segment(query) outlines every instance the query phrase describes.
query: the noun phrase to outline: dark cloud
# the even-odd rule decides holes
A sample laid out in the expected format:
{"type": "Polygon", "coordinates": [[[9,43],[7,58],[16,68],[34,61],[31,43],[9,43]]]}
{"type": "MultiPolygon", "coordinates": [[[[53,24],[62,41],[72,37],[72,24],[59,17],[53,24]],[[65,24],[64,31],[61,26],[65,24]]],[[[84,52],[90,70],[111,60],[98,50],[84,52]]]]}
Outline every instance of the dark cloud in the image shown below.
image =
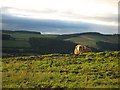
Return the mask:
{"type": "Polygon", "coordinates": [[[51,32],[49,31],[59,30],[63,30],[61,29],[65,30],[65,29],[69,31],[68,29],[72,29],[70,30],[77,29],[87,29],[90,27],[88,26],[87,26],[83,23],[80,24],[76,23],[69,22],[65,21],[55,20],[41,20],[43,19],[39,20],[35,19],[22,18],[13,16],[5,15],[3,13],[2,17],[3,29],[7,29],[22,30],[39,30],[43,32],[46,32],[46,30],[48,30],[47,33],[48,31],[51,32]]]}
{"type": "Polygon", "coordinates": [[[117,33],[117,27],[111,26],[107,26],[94,24],[81,22],[63,21],[65,20],[53,20],[33,19],[20,17],[12,16],[8,14],[2,14],[2,20],[3,28],[1,29],[8,30],[30,30],[39,31],[43,33],[64,34],[74,33],[89,32],[94,32],[109,33],[117,33]]]}

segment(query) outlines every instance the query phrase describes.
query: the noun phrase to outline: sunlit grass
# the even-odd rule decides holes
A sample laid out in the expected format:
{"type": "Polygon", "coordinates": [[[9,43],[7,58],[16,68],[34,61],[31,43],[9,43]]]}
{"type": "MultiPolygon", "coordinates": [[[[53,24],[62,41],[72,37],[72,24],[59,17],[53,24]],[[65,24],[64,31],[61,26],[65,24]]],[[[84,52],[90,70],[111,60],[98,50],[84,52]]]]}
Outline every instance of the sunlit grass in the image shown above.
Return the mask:
{"type": "Polygon", "coordinates": [[[120,51],[115,51],[113,52],[103,52],[93,53],[95,52],[88,53],[84,53],[80,55],[76,56],[72,55],[67,56],[60,54],[53,54],[37,56],[14,57],[12,58],[3,58],[2,61],[2,70],[3,84],[3,88],[118,88],[118,80],[120,76],[118,71],[119,71],[118,65],[118,61],[120,58],[120,51]]]}

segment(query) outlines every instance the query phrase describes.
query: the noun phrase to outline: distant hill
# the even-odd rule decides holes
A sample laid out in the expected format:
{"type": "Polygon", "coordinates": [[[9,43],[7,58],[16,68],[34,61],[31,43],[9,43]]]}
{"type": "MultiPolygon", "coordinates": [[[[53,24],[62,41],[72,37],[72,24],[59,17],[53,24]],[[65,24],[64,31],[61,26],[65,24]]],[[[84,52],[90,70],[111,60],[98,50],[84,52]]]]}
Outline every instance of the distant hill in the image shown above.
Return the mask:
{"type": "Polygon", "coordinates": [[[61,35],[57,38],[60,39],[66,39],[74,37],[77,37],[83,35],[95,35],[93,36],[100,35],[104,35],[97,32],[87,32],[85,33],[81,33],[71,34],[67,34],[61,35]]]}
{"type": "Polygon", "coordinates": [[[120,44],[118,40],[120,40],[120,35],[118,34],[103,34],[96,32],[89,32],[83,33],[69,34],[59,35],[55,35],[47,34],[49,35],[43,34],[39,33],[41,32],[25,31],[17,31],[3,30],[2,33],[3,39],[2,44],[3,52],[3,56],[17,55],[33,55],[40,54],[57,53],[73,53],[74,48],[76,44],[80,44],[85,45],[91,48],[93,52],[102,51],[111,51],[120,50],[120,44]]]}
{"type": "Polygon", "coordinates": [[[18,30],[17,31],[9,30],[2,30],[2,33],[17,33],[30,34],[41,34],[41,32],[31,31],[18,30]]]}
{"type": "Polygon", "coordinates": [[[120,45],[119,41],[118,41],[120,38],[120,34],[103,34],[95,32],[89,32],[85,33],[76,34],[66,35],[62,35],[57,38],[60,39],[64,39],[66,41],[70,41],[78,44],[82,44],[88,46],[92,48],[94,48],[94,50],[101,51],[106,51],[104,50],[110,51],[120,49],[118,46],[120,45]],[[102,44],[106,45],[107,44],[108,46],[108,43],[110,43],[109,46],[110,44],[111,48],[100,47],[102,46],[100,45],[104,46],[102,44]],[[111,46],[114,44],[114,47],[111,46]],[[115,48],[116,47],[118,48],[115,48]]]}

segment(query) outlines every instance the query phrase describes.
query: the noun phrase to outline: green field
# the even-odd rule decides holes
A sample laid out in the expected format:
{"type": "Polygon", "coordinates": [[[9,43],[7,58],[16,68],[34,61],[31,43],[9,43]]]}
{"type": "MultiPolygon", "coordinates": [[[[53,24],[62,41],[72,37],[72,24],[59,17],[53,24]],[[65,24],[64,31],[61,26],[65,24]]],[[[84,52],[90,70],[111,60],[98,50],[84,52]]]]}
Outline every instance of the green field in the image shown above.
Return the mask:
{"type": "Polygon", "coordinates": [[[17,47],[28,47],[26,48],[30,47],[30,43],[28,41],[22,40],[17,41],[19,40],[4,40],[2,41],[3,47],[7,47],[5,48],[10,47],[14,47],[12,48],[17,47]]]}
{"type": "Polygon", "coordinates": [[[24,56],[7,58],[3,58],[2,61],[2,74],[3,84],[2,82],[3,88],[47,88],[45,89],[54,88],[119,88],[120,81],[119,83],[118,79],[120,79],[119,68],[118,63],[120,59],[120,51],[114,51],[112,52],[101,52],[93,53],[95,52],[88,53],[84,53],[78,56],[75,56],[71,54],[52,54],[33,56],[24,56]]]}
{"type": "Polygon", "coordinates": [[[97,42],[101,42],[99,41],[106,42],[117,44],[118,42],[118,36],[114,36],[110,35],[112,36],[98,35],[80,35],[80,36],[68,38],[64,40],[69,41],[76,43],[78,43],[89,46],[90,47],[99,48],[97,44],[95,43],[97,42]]]}

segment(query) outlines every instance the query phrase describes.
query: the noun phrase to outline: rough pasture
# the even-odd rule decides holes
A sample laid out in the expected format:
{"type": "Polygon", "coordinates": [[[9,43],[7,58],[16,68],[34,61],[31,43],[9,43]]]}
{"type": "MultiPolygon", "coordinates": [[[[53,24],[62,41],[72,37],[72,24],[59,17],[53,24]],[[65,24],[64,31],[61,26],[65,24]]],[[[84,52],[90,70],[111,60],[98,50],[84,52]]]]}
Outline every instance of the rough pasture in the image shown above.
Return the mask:
{"type": "Polygon", "coordinates": [[[93,53],[95,52],[84,53],[76,57],[73,55],[56,54],[52,54],[36,56],[24,56],[9,58],[3,58],[2,61],[2,68],[3,88],[49,88],[116,88],[120,87],[117,85],[119,84],[118,79],[120,79],[118,64],[118,62],[120,59],[120,51],[115,51],[113,52],[103,52],[93,53]]]}

